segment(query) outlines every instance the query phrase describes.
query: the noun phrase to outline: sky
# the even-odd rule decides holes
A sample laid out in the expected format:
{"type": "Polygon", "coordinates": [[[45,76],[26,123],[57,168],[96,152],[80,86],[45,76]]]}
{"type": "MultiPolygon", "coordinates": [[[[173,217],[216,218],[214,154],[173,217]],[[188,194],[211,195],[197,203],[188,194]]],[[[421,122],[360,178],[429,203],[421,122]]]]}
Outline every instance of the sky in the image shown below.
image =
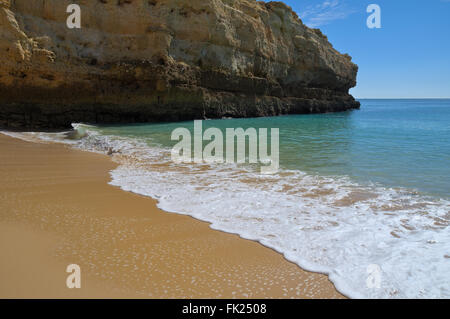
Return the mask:
{"type": "Polygon", "coordinates": [[[359,67],[357,86],[350,91],[357,98],[450,98],[450,0],[307,0],[282,0],[294,9],[305,24],[312,27],[321,29],[336,49],[342,53],[348,53],[359,67]],[[371,13],[367,13],[367,7],[371,4],[378,4],[381,9],[381,29],[368,29],[366,22],[371,13]]]}

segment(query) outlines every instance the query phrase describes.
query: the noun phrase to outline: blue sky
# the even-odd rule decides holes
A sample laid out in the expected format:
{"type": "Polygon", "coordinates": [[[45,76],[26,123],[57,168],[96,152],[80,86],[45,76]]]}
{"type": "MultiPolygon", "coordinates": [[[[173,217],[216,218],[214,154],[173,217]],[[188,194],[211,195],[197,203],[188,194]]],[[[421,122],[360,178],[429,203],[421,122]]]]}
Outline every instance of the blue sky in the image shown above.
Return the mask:
{"type": "Polygon", "coordinates": [[[350,53],[355,63],[359,65],[358,86],[350,91],[356,98],[450,98],[450,0],[373,0],[369,1],[359,0],[282,0],[295,10],[306,25],[322,29],[336,49],[343,53],[350,53]],[[368,4],[378,4],[381,8],[382,29],[369,29],[365,24],[369,15],[366,11],[368,4]]]}

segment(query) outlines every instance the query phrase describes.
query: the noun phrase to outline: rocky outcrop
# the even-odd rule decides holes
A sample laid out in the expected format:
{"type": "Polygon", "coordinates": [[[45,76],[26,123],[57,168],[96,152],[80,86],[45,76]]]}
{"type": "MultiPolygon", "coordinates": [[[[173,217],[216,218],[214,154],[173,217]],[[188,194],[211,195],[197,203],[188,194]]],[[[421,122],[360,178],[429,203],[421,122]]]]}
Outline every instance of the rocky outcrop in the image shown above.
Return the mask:
{"type": "Polygon", "coordinates": [[[356,83],[357,66],[352,63],[349,55],[337,52],[319,30],[306,27],[291,8],[280,2],[266,2],[250,0],[0,0],[0,125],[10,127],[51,128],[67,127],[73,122],[107,123],[181,120],[205,118],[269,116],[283,114],[341,111],[360,107],[348,92],[356,83]],[[66,27],[67,7],[72,2],[81,6],[81,29],[70,29],[66,27]]]}

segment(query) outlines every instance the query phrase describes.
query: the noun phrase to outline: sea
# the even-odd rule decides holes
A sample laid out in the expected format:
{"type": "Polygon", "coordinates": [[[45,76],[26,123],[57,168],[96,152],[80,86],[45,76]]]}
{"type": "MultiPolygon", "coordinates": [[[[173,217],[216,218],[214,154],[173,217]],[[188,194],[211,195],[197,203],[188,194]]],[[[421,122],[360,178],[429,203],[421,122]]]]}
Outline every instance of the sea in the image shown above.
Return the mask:
{"type": "Polygon", "coordinates": [[[157,199],[162,210],[191,216],[210,223],[212,228],[256,241],[277,251],[304,269],[328,275],[338,291],[351,298],[450,298],[450,99],[362,99],[360,110],[339,113],[299,115],[260,118],[203,120],[204,130],[212,126],[225,132],[226,128],[279,128],[279,171],[274,174],[261,174],[260,167],[254,164],[194,163],[174,163],[171,158],[171,150],[177,142],[171,139],[172,132],[179,127],[193,131],[194,122],[111,125],[98,126],[74,123],[75,133],[2,132],[12,136],[34,141],[63,143],[82,150],[109,154],[120,165],[112,171],[110,184],[132,192],[157,199]]]}

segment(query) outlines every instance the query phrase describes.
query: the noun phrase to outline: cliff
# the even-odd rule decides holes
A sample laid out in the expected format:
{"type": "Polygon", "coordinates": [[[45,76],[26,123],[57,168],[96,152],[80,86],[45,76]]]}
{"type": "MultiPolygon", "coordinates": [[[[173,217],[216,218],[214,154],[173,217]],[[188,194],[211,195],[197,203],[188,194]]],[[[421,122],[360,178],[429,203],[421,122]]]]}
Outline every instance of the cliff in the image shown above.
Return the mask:
{"type": "Polygon", "coordinates": [[[329,112],[358,108],[359,104],[347,91],[356,84],[357,66],[351,62],[350,56],[337,52],[319,30],[306,27],[291,8],[280,2],[266,2],[250,0],[0,0],[0,125],[8,127],[51,128],[68,127],[73,122],[108,123],[184,120],[206,118],[269,116],[283,114],[329,112]],[[71,3],[80,4],[82,29],[68,29],[66,8],[71,3]]]}

